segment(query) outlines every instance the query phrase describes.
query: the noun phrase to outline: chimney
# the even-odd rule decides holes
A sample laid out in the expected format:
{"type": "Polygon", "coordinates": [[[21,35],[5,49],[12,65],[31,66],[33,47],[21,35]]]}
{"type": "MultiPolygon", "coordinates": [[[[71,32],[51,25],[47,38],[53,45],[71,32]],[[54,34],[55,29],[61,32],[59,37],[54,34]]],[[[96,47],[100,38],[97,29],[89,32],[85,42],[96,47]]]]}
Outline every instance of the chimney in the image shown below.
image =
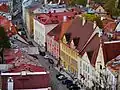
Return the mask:
{"type": "Polygon", "coordinates": [[[47,5],[47,0],[44,0],[44,4],[47,5]]]}
{"type": "Polygon", "coordinates": [[[106,17],[101,17],[101,20],[104,20],[105,18],[106,17]]]}
{"type": "Polygon", "coordinates": [[[7,90],[14,90],[14,85],[13,78],[12,77],[8,77],[7,84],[7,90]]]}
{"type": "Polygon", "coordinates": [[[86,17],[81,18],[83,19],[82,22],[83,27],[84,26],[86,21],[85,18],[86,17]]]}
{"type": "Polygon", "coordinates": [[[96,26],[96,21],[94,21],[93,24],[93,29],[95,29],[97,25],[96,26]]]}
{"type": "Polygon", "coordinates": [[[67,20],[67,16],[63,16],[63,22],[66,22],[67,20]]]}

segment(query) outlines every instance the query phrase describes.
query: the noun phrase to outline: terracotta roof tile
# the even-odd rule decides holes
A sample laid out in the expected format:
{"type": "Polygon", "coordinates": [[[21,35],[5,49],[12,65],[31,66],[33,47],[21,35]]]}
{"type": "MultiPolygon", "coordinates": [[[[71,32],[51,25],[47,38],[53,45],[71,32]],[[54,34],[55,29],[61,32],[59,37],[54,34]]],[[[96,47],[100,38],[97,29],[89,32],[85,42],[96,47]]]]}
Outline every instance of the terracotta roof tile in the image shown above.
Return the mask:
{"type": "Polygon", "coordinates": [[[76,12],[57,12],[55,13],[51,13],[43,14],[36,16],[36,18],[35,19],[42,23],[46,25],[47,24],[57,24],[63,21],[63,17],[66,16],[68,21],[69,19],[73,18],[76,14],[76,12]]]}
{"type": "Polygon", "coordinates": [[[105,59],[105,63],[109,62],[111,60],[120,54],[120,42],[116,42],[112,43],[108,43],[103,45],[103,51],[105,59]]]}
{"type": "Polygon", "coordinates": [[[57,26],[52,30],[48,33],[48,35],[53,36],[54,36],[55,41],[56,40],[60,40],[63,36],[66,31],[72,22],[72,20],[68,20],[68,21],[60,23],[61,24],[57,24],[59,25],[57,26]]]}
{"type": "Polygon", "coordinates": [[[17,33],[17,31],[15,27],[12,23],[11,21],[10,21],[6,18],[2,16],[0,16],[0,25],[4,27],[9,37],[10,33],[13,35],[17,33]],[[11,27],[11,31],[10,29],[11,27]]]}
{"type": "Polygon", "coordinates": [[[102,29],[106,32],[113,32],[114,31],[116,26],[117,26],[117,24],[114,20],[110,18],[105,18],[107,19],[102,20],[103,26],[104,28],[102,29]]]}
{"type": "Polygon", "coordinates": [[[112,32],[116,29],[114,28],[118,25],[114,22],[108,22],[104,27],[104,31],[107,32],[112,32]]]}
{"type": "Polygon", "coordinates": [[[4,12],[8,13],[9,11],[9,6],[6,4],[1,4],[0,7],[0,11],[3,12],[4,12]]]}
{"type": "Polygon", "coordinates": [[[77,50],[81,51],[83,47],[88,40],[92,34],[94,30],[93,27],[93,23],[89,21],[86,22],[84,26],[82,26],[82,19],[81,21],[80,17],[76,17],[73,21],[69,28],[68,29],[66,33],[71,33],[71,37],[70,40],[73,40],[74,37],[79,37],[80,39],[78,45],[77,50]]]}
{"type": "Polygon", "coordinates": [[[114,72],[119,72],[120,66],[120,55],[119,55],[107,63],[107,67],[111,68],[109,69],[112,70],[114,72]]]}
{"type": "MultiPolygon", "coordinates": [[[[100,37],[99,39],[98,34],[94,34],[94,35],[88,42],[86,46],[82,52],[81,52],[83,56],[84,52],[88,52],[86,53],[89,54],[91,52],[92,52],[90,57],[92,58],[89,58],[91,65],[95,66],[95,63],[97,58],[100,45],[100,37]]],[[[88,55],[88,56],[89,56],[90,55],[88,55]]]]}
{"type": "Polygon", "coordinates": [[[28,71],[33,72],[42,72],[46,71],[44,67],[32,65],[30,64],[23,64],[19,65],[19,66],[12,69],[11,68],[9,72],[13,73],[14,72],[28,71]]]}

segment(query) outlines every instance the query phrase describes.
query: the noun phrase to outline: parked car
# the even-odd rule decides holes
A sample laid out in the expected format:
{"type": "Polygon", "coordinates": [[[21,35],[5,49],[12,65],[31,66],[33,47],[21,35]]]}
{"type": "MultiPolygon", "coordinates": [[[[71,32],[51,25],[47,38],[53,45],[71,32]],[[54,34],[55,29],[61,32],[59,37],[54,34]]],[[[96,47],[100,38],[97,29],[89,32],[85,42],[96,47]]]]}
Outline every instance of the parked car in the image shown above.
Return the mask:
{"type": "Polygon", "coordinates": [[[60,80],[64,80],[68,78],[63,74],[59,73],[58,73],[56,76],[57,79],[60,80]]]}
{"type": "Polygon", "coordinates": [[[64,81],[63,79],[62,84],[66,85],[64,84],[69,84],[69,83],[73,84],[73,81],[68,79],[65,80],[64,81]]]}
{"type": "Polygon", "coordinates": [[[50,64],[54,64],[54,63],[53,59],[49,58],[48,59],[48,60],[50,64]]]}
{"type": "Polygon", "coordinates": [[[64,80],[68,78],[67,77],[63,75],[60,76],[56,79],[60,80],[64,80]]]}
{"type": "Polygon", "coordinates": [[[69,86],[69,90],[80,90],[80,86],[79,88],[78,85],[74,84],[71,84],[70,88],[69,86]]]}
{"type": "Polygon", "coordinates": [[[44,58],[47,59],[50,57],[47,55],[45,55],[44,58]]]}
{"type": "Polygon", "coordinates": [[[46,55],[45,52],[39,51],[39,53],[40,55],[45,56],[46,55]]]}
{"type": "Polygon", "coordinates": [[[56,73],[56,78],[57,78],[62,75],[64,74],[59,73],[57,75],[56,73]]]}
{"type": "Polygon", "coordinates": [[[80,90],[80,86],[79,88],[77,84],[69,83],[68,85],[67,83],[67,88],[69,88],[69,90],[80,90]]]}

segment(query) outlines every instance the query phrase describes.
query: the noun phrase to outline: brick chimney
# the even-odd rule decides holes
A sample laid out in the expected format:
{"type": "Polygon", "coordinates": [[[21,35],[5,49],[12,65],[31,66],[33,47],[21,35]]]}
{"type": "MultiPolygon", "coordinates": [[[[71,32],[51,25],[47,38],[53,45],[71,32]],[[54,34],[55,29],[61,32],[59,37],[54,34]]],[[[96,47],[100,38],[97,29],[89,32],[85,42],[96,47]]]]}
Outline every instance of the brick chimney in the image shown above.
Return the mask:
{"type": "Polygon", "coordinates": [[[63,22],[66,22],[67,20],[67,16],[63,16],[63,22]]]}

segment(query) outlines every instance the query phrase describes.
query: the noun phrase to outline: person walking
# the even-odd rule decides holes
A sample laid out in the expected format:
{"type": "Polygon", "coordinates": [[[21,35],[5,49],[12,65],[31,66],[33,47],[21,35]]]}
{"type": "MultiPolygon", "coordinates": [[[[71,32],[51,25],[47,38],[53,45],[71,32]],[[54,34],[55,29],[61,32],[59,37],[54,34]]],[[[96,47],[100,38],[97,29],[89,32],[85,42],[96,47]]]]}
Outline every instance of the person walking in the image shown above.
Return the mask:
{"type": "Polygon", "coordinates": [[[50,71],[50,66],[48,67],[49,69],[50,71]]]}

